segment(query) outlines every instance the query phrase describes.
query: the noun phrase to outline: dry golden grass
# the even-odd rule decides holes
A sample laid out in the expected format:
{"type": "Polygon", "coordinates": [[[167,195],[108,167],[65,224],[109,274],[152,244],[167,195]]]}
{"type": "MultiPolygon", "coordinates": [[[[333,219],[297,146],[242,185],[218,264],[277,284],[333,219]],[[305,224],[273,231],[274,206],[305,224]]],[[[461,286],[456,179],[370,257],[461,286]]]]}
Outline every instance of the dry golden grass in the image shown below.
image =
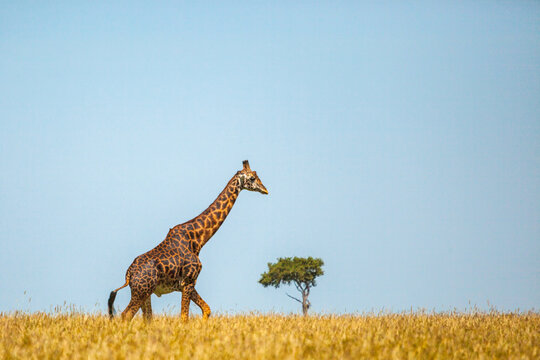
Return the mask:
{"type": "Polygon", "coordinates": [[[112,321],[102,315],[68,314],[0,314],[0,359],[252,359],[514,359],[540,359],[540,313],[514,314],[491,313],[487,314],[425,314],[421,313],[401,314],[334,316],[313,316],[255,315],[216,316],[207,321],[194,317],[185,325],[177,316],[156,316],[151,324],[146,324],[139,316],[128,324],[116,319],[112,321]]]}

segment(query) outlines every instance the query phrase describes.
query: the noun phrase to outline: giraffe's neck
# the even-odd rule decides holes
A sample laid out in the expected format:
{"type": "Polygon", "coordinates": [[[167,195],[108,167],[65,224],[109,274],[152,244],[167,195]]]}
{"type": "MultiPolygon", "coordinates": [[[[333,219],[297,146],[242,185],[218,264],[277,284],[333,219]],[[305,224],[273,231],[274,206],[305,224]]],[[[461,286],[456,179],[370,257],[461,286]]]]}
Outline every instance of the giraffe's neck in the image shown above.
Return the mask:
{"type": "Polygon", "coordinates": [[[223,190],[209,207],[198,216],[192,220],[194,222],[198,224],[203,228],[197,241],[199,251],[218,230],[232,208],[241,190],[241,180],[237,173],[231,179],[223,190]]]}

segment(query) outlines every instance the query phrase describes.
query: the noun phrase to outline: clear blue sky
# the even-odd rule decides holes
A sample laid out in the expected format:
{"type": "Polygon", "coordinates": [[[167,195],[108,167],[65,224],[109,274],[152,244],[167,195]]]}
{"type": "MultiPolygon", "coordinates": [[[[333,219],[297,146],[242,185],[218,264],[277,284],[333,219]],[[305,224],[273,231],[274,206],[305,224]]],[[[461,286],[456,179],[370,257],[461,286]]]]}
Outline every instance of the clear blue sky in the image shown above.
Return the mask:
{"type": "MultiPolygon", "coordinates": [[[[504,310],[529,309],[540,306],[540,3],[532,1],[403,2],[222,2],[199,4],[171,2],[124,3],[66,2],[51,3],[15,1],[0,4],[0,311],[45,310],[65,302],[90,310],[104,309],[110,290],[123,284],[125,271],[135,257],[161,242],[170,227],[199,215],[214,199],[247,158],[270,192],[269,197],[243,191],[225,224],[201,252],[203,268],[196,287],[215,312],[300,311],[299,305],[284,295],[296,290],[264,288],[257,282],[267,263],[281,256],[313,256],[325,259],[325,273],[310,296],[314,312],[353,312],[426,308],[440,310],[495,306],[504,310]]],[[[157,312],[178,310],[179,292],[152,299],[157,312]]],[[[122,309],[129,301],[129,289],[120,291],[115,305],[122,309]]]]}

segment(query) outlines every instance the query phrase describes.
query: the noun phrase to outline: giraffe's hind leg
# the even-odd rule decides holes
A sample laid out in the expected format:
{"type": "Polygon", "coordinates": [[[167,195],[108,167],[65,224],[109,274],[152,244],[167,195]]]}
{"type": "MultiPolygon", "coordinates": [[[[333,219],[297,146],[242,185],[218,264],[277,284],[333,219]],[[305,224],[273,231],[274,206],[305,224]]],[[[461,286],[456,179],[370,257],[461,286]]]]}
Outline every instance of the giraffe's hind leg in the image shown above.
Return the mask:
{"type": "Polygon", "coordinates": [[[140,291],[133,291],[132,287],[132,294],[130,302],[126,308],[122,313],[122,320],[131,320],[136,314],[141,307],[142,309],[144,318],[147,320],[151,320],[152,316],[151,301],[151,293],[144,292],[140,291]]]}
{"type": "Polygon", "coordinates": [[[146,267],[131,277],[130,285],[131,291],[131,298],[130,302],[122,314],[122,319],[130,321],[142,306],[145,317],[146,319],[147,310],[150,309],[150,318],[151,316],[151,312],[150,297],[155,288],[157,280],[156,281],[157,275],[155,269],[150,267],[146,267]]]}
{"type": "Polygon", "coordinates": [[[140,298],[132,296],[130,302],[124,311],[122,312],[121,317],[124,320],[130,321],[135,315],[138,311],[142,304],[142,300],[140,298]]]}
{"type": "Polygon", "coordinates": [[[207,320],[211,313],[211,312],[210,308],[206,302],[201,298],[197,291],[193,288],[191,294],[191,301],[192,301],[199,306],[203,313],[203,318],[207,320]]]}
{"type": "Polygon", "coordinates": [[[142,302],[141,309],[142,307],[143,316],[146,321],[150,321],[152,318],[151,296],[152,295],[150,295],[142,302]]]}

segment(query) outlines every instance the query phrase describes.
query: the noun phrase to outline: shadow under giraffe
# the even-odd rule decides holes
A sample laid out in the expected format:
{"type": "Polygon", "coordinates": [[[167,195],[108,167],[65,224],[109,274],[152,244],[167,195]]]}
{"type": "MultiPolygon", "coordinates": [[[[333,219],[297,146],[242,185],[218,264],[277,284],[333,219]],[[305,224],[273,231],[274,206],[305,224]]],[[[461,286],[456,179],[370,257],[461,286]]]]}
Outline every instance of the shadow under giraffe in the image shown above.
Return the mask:
{"type": "Polygon", "coordinates": [[[263,194],[269,194],[256,173],[250,169],[249,163],[246,159],[243,163],[243,169],[237,172],[212,204],[198,216],[187,222],[177,225],[170,230],[164,240],[153,249],[137,257],[126,271],[126,281],[124,285],[110,293],[108,304],[109,316],[113,318],[113,305],[117,291],[129,285],[131,289],[131,300],[121,316],[126,320],[131,320],[140,308],[146,320],[152,319],[151,294],[159,296],[176,291],[182,292],[181,307],[181,314],[182,320],[187,321],[189,316],[189,305],[191,300],[200,307],[203,313],[203,318],[208,318],[211,312],[210,308],[195,289],[196,281],[202,267],[199,257],[200,250],[217,231],[231,210],[241,190],[257,191],[263,194]]]}

